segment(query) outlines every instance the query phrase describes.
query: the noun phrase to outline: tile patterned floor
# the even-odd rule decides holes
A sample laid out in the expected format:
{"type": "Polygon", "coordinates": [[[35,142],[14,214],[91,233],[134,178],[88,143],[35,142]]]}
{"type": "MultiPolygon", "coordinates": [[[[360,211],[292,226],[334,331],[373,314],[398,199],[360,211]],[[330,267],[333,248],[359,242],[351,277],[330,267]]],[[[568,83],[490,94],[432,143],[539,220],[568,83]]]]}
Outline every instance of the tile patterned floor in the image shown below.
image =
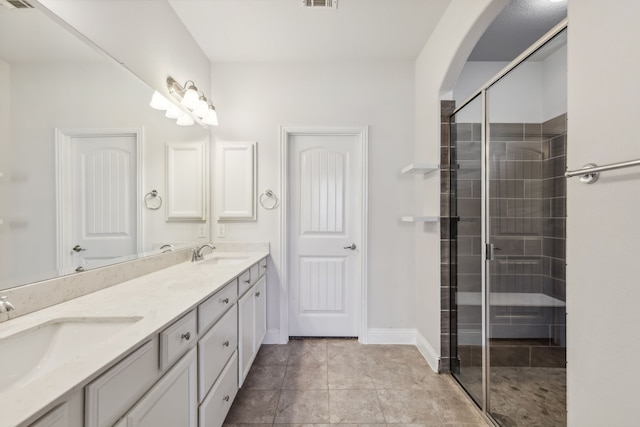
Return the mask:
{"type": "Polygon", "coordinates": [[[308,424],[358,426],[410,425],[414,427],[442,427],[446,426],[475,427],[487,426],[477,410],[449,376],[435,374],[414,346],[361,345],[355,340],[310,339],[306,340],[293,340],[285,345],[263,345],[225,421],[227,427],[249,425],[253,427],[287,425],[303,426],[308,424]]]}

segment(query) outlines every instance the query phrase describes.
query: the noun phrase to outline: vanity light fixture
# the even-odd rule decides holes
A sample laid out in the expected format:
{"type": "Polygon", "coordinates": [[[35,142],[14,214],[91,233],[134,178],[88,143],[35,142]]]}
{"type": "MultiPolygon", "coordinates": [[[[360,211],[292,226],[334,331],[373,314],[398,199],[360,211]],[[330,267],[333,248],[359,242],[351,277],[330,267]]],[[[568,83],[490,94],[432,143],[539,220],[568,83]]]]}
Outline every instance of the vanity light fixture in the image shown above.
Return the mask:
{"type": "Polygon", "coordinates": [[[218,125],[215,107],[210,103],[202,92],[199,92],[193,81],[187,81],[184,85],[180,85],[176,80],[169,76],[166,81],[169,91],[172,95],[177,100],[193,114],[200,123],[216,126],[218,125]]]}
{"type": "Polygon", "coordinates": [[[151,108],[164,111],[166,117],[177,120],[177,124],[181,126],[188,126],[193,125],[196,121],[201,124],[214,126],[218,125],[217,114],[213,105],[207,101],[207,99],[203,93],[199,92],[193,81],[187,81],[184,86],[180,85],[174,78],[168,77],[166,82],[169,91],[173,96],[187,111],[181,108],[156,91],[153,95],[150,104],[151,108]]]}

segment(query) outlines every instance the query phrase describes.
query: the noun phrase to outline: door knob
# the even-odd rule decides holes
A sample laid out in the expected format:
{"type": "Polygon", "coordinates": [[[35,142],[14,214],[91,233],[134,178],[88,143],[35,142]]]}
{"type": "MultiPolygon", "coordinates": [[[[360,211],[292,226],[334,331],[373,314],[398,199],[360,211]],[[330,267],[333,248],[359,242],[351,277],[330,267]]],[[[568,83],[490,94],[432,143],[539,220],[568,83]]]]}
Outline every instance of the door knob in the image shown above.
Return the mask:
{"type": "Polygon", "coordinates": [[[73,247],[72,250],[76,252],[86,251],[86,249],[81,247],[80,245],[77,245],[73,247]]]}
{"type": "Polygon", "coordinates": [[[348,246],[345,246],[342,248],[347,249],[354,250],[356,249],[356,245],[357,244],[353,243],[352,244],[348,246]]]}

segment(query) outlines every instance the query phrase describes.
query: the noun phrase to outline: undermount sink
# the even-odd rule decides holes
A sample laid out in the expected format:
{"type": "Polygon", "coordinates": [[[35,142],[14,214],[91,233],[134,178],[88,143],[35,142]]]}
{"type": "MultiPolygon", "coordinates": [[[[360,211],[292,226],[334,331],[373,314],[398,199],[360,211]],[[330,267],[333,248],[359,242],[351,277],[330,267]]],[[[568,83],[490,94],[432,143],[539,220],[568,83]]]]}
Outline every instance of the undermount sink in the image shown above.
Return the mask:
{"type": "Polygon", "coordinates": [[[97,317],[95,318],[65,318],[53,320],[16,333],[0,339],[0,392],[10,387],[17,387],[25,385],[67,363],[72,362],[84,353],[89,352],[105,342],[109,337],[116,334],[136,322],[143,317],[97,317]]]}
{"type": "Polygon", "coordinates": [[[198,262],[199,265],[232,265],[239,264],[247,260],[250,257],[242,256],[221,256],[217,255],[198,262]]]}

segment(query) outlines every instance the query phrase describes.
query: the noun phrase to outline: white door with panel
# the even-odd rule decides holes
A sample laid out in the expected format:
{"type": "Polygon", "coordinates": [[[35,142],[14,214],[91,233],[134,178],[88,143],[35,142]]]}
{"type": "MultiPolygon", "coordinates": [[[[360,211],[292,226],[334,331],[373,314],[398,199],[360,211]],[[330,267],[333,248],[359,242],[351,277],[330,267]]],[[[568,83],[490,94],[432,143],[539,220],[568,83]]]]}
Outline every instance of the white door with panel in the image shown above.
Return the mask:
{"type": "Polygon", "coordinates": [[[86,269],[100,266],[114,258],[137,253],[137,182],[137,141],[135,135],[88,135],[71,137],[72,199],[71,225],[72,241],[68,253],[71,258],[72,268],[82,267],[86,269]]]}
{"type": "Polygon", "coordinates": [[[288,149],[289,191],[288,259],[289,271],[289,336],[357,336],[361,281],[361,258],[360,254],[362,206],[362,157],[359,137],[355,135],[341,135],[304,134],[290,136],[288,149]]]}

